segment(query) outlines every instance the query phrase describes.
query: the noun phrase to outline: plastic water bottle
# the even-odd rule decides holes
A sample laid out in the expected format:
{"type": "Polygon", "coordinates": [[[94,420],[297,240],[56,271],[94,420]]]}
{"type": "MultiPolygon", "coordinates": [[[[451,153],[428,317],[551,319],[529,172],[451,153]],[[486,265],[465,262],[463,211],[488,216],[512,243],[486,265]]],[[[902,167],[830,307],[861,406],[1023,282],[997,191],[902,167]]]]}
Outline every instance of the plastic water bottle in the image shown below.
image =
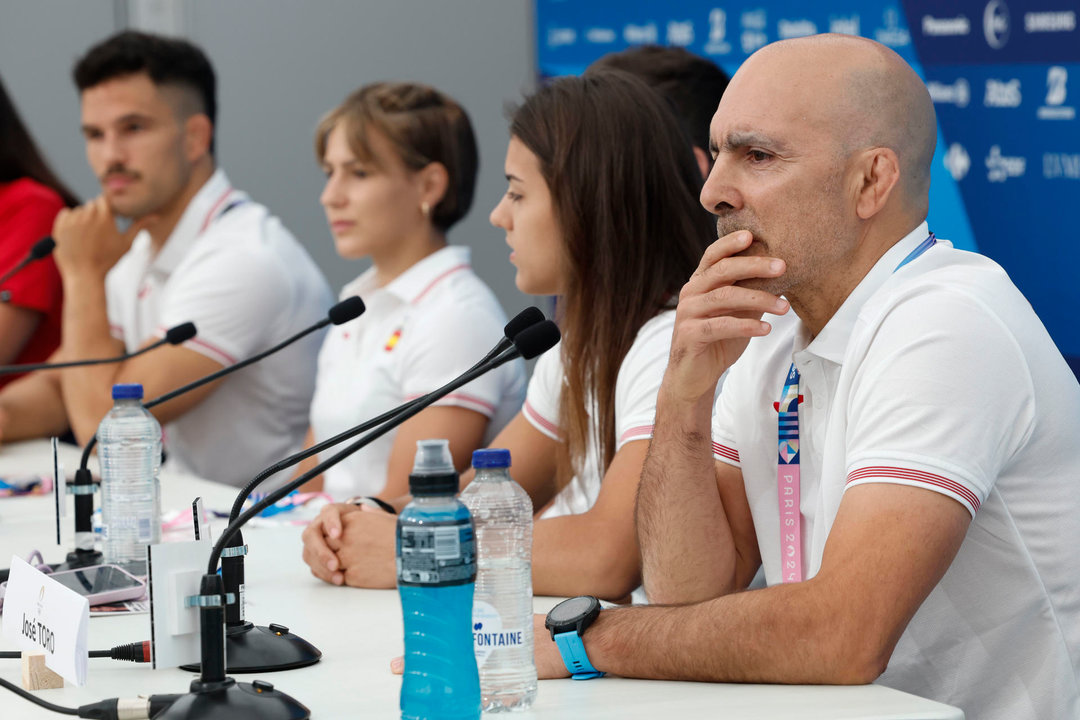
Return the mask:
{"type": "Polygon", "coordinates": [[[97,434],[101,472],[102,518],[105,562],[116,564],[135,575],[147,575],[147,545],[159,543],[161,538],[159,469],[161,454],[161,428],[155,417],[142,406],[143,389],[140,384],[115,384],[112,390],[114,406],[100,423],[97,434]]]}
{"type": "Polygon", "coordinates": [[[477,450],[473,454],[474,479],[460,495],[472,515],[477,535],[478,569],[473,609],[473,627],[474,649],[479,670],[483,711],[492,712],[524,710],[532,705],[537,692],[537,673],[534,660],[533,615],[531,564],[533,509],[529,495],[509,476],[510,452],[504,449],[477,450]]]}
{"type": "Polygon", "coordinates": [[[414,468],[409,482],[413,500],[402,510],[397,523],[397,578],[404,619],[404,667],[400,704],[403,720],[475,720],[481,713],[479,679],[472,644],[471,624],[476,566],[474,530],[468,509],[456,498],[459,479],[454,469],[447,440],[419,440],[414,468]]]}

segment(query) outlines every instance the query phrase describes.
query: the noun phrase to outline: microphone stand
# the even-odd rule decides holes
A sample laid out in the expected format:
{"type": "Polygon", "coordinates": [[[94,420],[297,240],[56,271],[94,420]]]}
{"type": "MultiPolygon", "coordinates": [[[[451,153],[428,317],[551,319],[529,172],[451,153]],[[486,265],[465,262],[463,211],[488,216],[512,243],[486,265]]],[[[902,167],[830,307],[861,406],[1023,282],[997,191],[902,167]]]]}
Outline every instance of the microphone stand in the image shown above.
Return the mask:
{"type": "MultiPolygon", "coordinates": [[[[238,530],[222,552],[221,573],[226,598],[230,595],[236,599],[225,607],[227,673],[263,673],[291,669],[313,664],[321,658],[321,652],[307,641],[289,631],[287,626],[277,623],[261,626],[256,625],[246,619],[244,605],[245,559],[248,549],[244,542],[242,532],[238,530]]],[[[262,471],[238,493],[230,512],[229,523],[235,522],[243,509],[244,502],[257,487],[269,477],[394,418],[396,414],[412,408],[425,398],[421,397],[369,420],[278,462],[262,471]]],[[[513,346],[513,340],[520,332],[546,319],[538,309],[530,307],[511,320],[504,329],[505,335],[489,353],[468,371],[473,371],[513,346]]],[[[199,672],[200,664],[195,663],[181,666],[186,671],[199,672]]]]}
{"type": "Polygon", "coordinates": [[[301,720],[310,717],[310,711],[295,699],[262,682],[238,683],[226,675],[224,591],[224,583],[216,570],[225,548],[245,523],[291,492],[409,419],[439,399],[483,374],[522,355],[531,358],[553,346],[558,340],[558,331],[553,323],[545,322],[521,332],[524,341],[489,361],[480,363],[453,381],[400,409],[394,417],[309,471],[269,494],[237,517],[221,534],[211,552],[200,589],[201,677],[192,681],[189,693],[182,696],[155,718],[163,720],[243,720],[247,718],[274,720],[301,720]]]}

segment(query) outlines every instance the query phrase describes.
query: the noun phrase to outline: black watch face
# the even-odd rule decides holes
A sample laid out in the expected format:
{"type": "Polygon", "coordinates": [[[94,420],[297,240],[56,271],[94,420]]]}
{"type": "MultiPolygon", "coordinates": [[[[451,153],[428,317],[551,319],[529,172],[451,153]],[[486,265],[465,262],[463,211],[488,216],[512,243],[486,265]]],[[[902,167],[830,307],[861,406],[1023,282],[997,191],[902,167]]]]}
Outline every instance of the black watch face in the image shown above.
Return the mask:
{"type": "Polygon", "coordinates": [[[564,601],[552,609],[549,614],[549,623],[557,625],[575,621],[583,616],[593,608],[597,601],[591,597],[586,596],[582,597],[577,597],[564,601]]]}

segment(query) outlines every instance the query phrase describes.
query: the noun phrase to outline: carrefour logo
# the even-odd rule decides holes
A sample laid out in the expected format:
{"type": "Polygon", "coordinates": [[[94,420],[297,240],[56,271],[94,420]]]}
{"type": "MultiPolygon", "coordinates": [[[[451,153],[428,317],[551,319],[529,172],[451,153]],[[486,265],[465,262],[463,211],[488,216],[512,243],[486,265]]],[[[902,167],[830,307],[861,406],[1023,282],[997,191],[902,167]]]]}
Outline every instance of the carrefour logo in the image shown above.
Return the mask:
{"type": "Polygon", "coordinates": [[[983,16],[983,27],[986,40],[989,46],[994,49],[1000,49],[1005,46],[1009,38],[1010,27],[1008,10],[1003,0],[991,0],[985,8],[983,16]]]}
{"type": "Polygon", "coordinates": [[[966,176],[970,168],[970,157],[964,147],[958,143],[952,143],[944,157],[944,165],[954,180],[958,182],[966,176]]]}

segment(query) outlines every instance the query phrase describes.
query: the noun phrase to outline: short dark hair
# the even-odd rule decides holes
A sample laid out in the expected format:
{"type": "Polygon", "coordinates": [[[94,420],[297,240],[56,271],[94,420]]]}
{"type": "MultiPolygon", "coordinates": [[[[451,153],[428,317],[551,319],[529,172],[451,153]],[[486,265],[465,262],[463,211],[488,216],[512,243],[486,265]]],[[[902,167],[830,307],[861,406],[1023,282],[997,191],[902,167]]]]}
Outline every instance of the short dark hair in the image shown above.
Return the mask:
{"type": "MultiPolygon", "coordinates": [[[[200,112],[210,119],[212,126],[216,127],[216,77],[210,61],[202,50],[186,40],[129,30],[117,34],[90,48],[73,68],[73,79],[80,92],[115,78],[145,72],[156,86],[180,86],[193,92],[201,103],[200,112]]],[[[214,153],[214,138],[211,134],[210,153],[214,153]]]]}
{"type": "Polygon", "coordinates": [[[604,55],[589,66],[587,72],[603,69],[621,70],[635,75],[667,99],[694,145],[707,150],[709,146],[709,127],[721,97],[729,82],[728,75],[714,63],[683,48],[646,45],[604,55]]]}
{"type": "Polygon", "coordinates": [[[472,204],[479,161],[476,140],[468,114],[454,99],[428,85],[408,82],[378,82],[360,87],[322,118],[315,134],[315,153],[320,162],[324,157],[329,134],[340,122],[354,157],[363,162],[378,164],[371,147],[369,133],[373,129],[386,136],[407,168],[416,172],[433,162],[441,163],[447,172],[449,182],[445,193],[432,210],[431,219],[434,226],[445,232],[466,215],[472,204]]]}

